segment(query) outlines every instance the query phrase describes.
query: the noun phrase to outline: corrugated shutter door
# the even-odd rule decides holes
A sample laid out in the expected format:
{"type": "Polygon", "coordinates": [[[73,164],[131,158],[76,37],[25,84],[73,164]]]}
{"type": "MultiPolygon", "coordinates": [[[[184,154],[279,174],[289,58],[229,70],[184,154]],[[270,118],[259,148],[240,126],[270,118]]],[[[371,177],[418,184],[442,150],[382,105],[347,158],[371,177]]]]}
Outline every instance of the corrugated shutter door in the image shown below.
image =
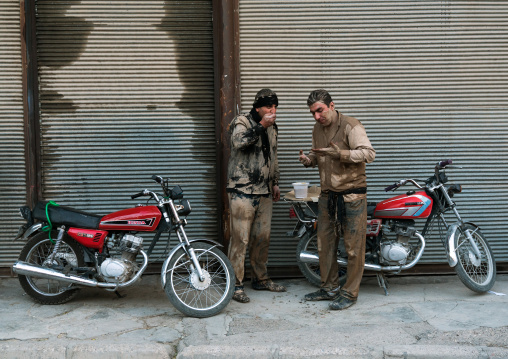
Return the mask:
{"type": "MultiPolygon", "coordinates": [[[[306,106],[306,100],[311,89],[322,88],[329,90],[339,111],[361,120],[377,153],[375,162],[368,165],[369,201],[377,201],[394,195],[384,193],[382,188],[402,178],[428,178],[432,173],[434,164],[439,160],[450,158],[464,169],[448,171],[449,178],[463,185],[464,192],[455,197],[463,218],[478,223],[490,242],[498,261],[508,261],[508,248],[505,243],[507,229],[508,202],[504,199],[508,194],[508,120],[508,3],[499,1],[289,1],[258,1],[240,0],[240,30],[242,107],[248,109],[257,90],[268,86],[279,93],[278,125],[280,130],[279,159],[282,174],[281,188],[283,192],[291,189],[291,182],[305,180],[318,185],[317,169],[304,169],[298,162],[298,150],[310,150],[313,121],[306,106]]],[[[295,241],[285,238],[285,231],[291,229],[287,204],[275,204],[270,265],[294,264],[295,241]]],[[[445,253],[440,243],[430,241],[422,262],[445,262],[445,253]]]]}
{"type": "Polygon", "coordinates": [[[20,8],[19,1],[8,0],[0,2],[0,216],[2,223],[0,230],[0,267],[10,266],[18,256],[22,243],[13,241],[19,227],[23,221],[20,216],[18,209],[26,203],[26,196],[23,117],[22,72],[20,18],[20,8]]]}
{"type": "Polygon", "coordinates": [[[216,239],[218,228],[216,198],[214,101],[213,92],[212,1],[122,1],[118,2],[86,1],[40,1],[37,5],[37,34],[39,58],[43,168],[43,194],[45,198],[87,211],[103,214],[143,203],[145,199],[130,200],[130,196],[146,188],[160,192],[160,186],[151,180],[152,174],[170,177],[172,183],[181,185],[193,208],[189,219],[188,233],[216,239]]]}

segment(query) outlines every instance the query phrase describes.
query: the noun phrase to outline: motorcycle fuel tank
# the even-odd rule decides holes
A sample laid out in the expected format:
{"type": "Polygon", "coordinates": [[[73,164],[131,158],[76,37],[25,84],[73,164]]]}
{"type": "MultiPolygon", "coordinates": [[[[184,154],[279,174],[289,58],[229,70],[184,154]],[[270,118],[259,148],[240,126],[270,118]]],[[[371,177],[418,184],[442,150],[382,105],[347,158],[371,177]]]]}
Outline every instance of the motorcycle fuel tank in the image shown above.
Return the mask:
{"type": "Polygon", "coordinates": [[[132,208],[126,209],[111,213],[105,216],[100,220],[99,229],[104,230],[114,230],[137,231],[154,231],[157,227],[160,221],[162,214],[157,206],[140,206],[132,208]]]}
{"type": "Polygon", "coordinates": [[[373,217],[378,218],[411,219],[418,218],[426,218],[430,215],[432,208],[432,199],[423,190],[415,193],[409,193],[387,199],[378,203],[374,212],[373,217]]]}

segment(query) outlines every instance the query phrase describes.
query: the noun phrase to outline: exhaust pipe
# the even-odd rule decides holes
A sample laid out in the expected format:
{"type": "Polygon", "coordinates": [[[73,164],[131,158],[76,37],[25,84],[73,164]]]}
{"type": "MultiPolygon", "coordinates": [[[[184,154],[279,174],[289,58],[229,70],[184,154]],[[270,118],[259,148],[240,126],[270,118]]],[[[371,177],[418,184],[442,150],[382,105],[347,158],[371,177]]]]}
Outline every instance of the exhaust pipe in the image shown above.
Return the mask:
{"type": "MultiPolygon", "coordinates": [[[[419,261],[424,252],[425,244],[424,237],[418,233],[414,234],[420,239],[421,247],[414,260],[406,265],[400,266],[383,266],[369,263],[365,263],[364,269],[379,272],[397,272],[411,268],[419,261]]],[[[298,260],[303,263],[308,263],[319,264],[319,257],[315,252],[301,251],[298,260]]],[[[337,262],[340,266],[347,266],[348,262],[347,259],[339,258],[338,257],[337,262]]]]}
{"type": "Polygon", "coordinates": [[[69,276],[56,270],[35,265],[22,261],[15,262],[12,268],[16,274],[34,277],[61,281],[74,284],[91,287],[96,287],[115,290],[115,289],[128,286],[132,284],[139,279],[146,268],[148,263],[148,256],[144,251],[140,250],[140,253],[144,256],[143,264],[141,268],[132,279],[124,283],[113,283],[99,282],[95,279],[89,279],[79,276],[70,274],[69,276]]]}

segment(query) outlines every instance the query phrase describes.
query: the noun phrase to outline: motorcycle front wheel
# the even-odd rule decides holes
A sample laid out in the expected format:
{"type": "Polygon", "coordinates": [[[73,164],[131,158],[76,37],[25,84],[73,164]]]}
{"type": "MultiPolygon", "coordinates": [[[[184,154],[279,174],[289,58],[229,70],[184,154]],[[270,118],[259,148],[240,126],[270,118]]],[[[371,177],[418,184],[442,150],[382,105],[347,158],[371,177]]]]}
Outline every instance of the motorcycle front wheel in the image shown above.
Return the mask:
{"type": "Polygon", "coordinates": [[[496,266],[494,257],[491,249],[487,241],[478,228],[470,224],[466,224],[463,229],[471,233],[473,240],[481,255],[479,258],[475,255],[472,245],[463,231],[457,231],[454,239],[458,263],[455,267],[456,273],[465,286],[474,291],[480,293],[484,293],[491,289],[495,282],[496,276],[496,266]]]}
{"type": "Polygon", "coordinates": [[[166,278],[165,291],[170,301],[176,309],[188,316],[202,318],[216,315],[226,307],[232,298],[234,290],[235,280],[234,270],[227,256],[215,246],[202,242],[192,244],[205,280],[200,280],[198,273],[189,257],[183,248],[178,249],[170,260],[165,274],[166,278]]]}
{"type": "MultiPolygon", "coordinates": [[[[81,247],[73,240],[65,234],[53,258],[51,256],[54,250],[57,236],[57,231],[51,232],[52,242],[47,232],[42,232],[37,234],[30,238],[20,253],[19,260],[35,265],[43,267],[54,268],[76,267],[80,267],[84,266],[84,255],[81,247]]],[[[72,284],[52,279],[46,279],[23,275],[19,275],[18,279],[24,291],[38,303],[50,305],[62,304],[72,299],[77,293],[77,288],[72,284]]]]}
{"type": "MultiPolygon", "coordinates": [[[[318,256],[317,232],[315,231],[307,231],[302,237],[299,242],[297,246],[296,254],[297,260],[297,264],[300,270],[306,279],[313,285],[318,287],[321,286],[321,282],[320,269],[319,262],[314,263],[302,262],[300,260],[300,254],[304,251],[309,252],[318,256]]],[[[343,267],[339,267],[339,282],[340,288],[346,283],[347,277],[347,268],[343,267]]],[[[338,251],[338,257],[340,254],[338,251]]]]}

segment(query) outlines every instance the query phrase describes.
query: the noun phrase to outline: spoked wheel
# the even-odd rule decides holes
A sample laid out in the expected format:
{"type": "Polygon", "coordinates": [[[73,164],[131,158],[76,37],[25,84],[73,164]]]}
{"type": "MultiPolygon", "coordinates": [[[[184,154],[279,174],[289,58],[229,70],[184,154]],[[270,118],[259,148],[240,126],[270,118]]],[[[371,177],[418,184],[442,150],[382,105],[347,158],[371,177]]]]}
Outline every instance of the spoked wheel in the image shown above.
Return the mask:
{"type": "Polygon", "coordinates": [[[462,283],[475,292],[482,293],[491,289],[495,282],[496,276],[496,269],[495,260],[491,249],[487,241],[478,228],[470,224],[466,224],[463,231],[457,231],[454,239],[458,263],[455,267],[455,270],[462,283]],[[477,256],[473,247],[466,235],[464,231],[470,231],[474,243],[478,250],[481,256],[477,256]]]}
{"type": "MultiPolygon", "coordinates": [[[[296,253],[297,259],[297,263],[300,270],[304,276],[309,282],[315,286],[321,286],[321,282],[320,269],[319,262],[313,263],[300,262],[300,254],[304,251],[309,252],[317,256],[318,254],[317,234],[316,231],[308,231],[300,240],[297,247],[296,253]]],[[[339,285],[342,287],[346,283],[347,277],[347,268],[343,267],[339,267],[339,285]]]]}
{"type": "Polygon", "coordinates": [[[231,300],[234,291],[235,277],[231,263],[224,253],[214,246],[204,242],[192,244],[204,276],[204,280],[200,279],[197,271],[194,267],[191,260],[182,247],[174,254],[169,263],[167,268],[167,272],[162,274],[166,276],[166,284],[165,291],[170,301],[179,311],[188,316],[197,317],[209,317],[217,314],[223,310],[231,300]]]}
{"type": "MultiPolygon", "coordinates": [[[[62,268],[67,266],[76,267],[84,266],[84,256],[81,247],[74,241],[65,234],[55,255],[52,259],[50,257],[54,250],[55,244],[50,240],[47,232],[41,232],[30,239],[20,253],[19,260],[35,265],[51,268],[57,267],[62,268]]],[[[18,279],[25,292],[36,301],[42,304],[62,304],[72,299],[77,293],[77,288],[72,284],[52,279],[46,279],[23,275],[19,275],[18,279]]],[[[51,238],[57,238],[57,231],[51,232],[51,238]]]]}

